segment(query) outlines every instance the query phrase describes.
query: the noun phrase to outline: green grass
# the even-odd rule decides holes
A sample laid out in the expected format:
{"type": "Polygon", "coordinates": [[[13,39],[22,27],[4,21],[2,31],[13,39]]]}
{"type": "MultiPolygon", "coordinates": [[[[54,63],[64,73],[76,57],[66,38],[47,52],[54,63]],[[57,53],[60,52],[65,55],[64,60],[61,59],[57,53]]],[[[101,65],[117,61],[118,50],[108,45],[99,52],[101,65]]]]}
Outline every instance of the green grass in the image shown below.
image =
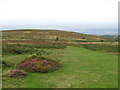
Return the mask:
{"type": "Polygon", "coordinates": [[[118,49],[119,46],[117,45],[112,45],[98,44],[83,44],[79,45],[75,45],[73,46],[81,47],[91,50],[96,51],[100,51],[107,52],[116,53],[120,53],[120,51],[118,49]]]}
{"type": "MultiPolygon", "coordinates": [[[[51,88],[117,88],[118,86],[118,72],[117,74],[118,68],[118,57],[117,55],[113,55],[108,53],[93,51],[83,48],[70,46],[64,49],[50,49],[47,51],[52,51],[53,53],[49,55],[45,56],[56,60],[60,60],[60,62],[64,65],[62,69],[61,67],[60,69],[53,72],[47,73],[41,74],[43,73],[30,73],[27,77],[20,79],[16,79],[8,77],[4,77],[3,80],[3,87],[10,88],[51,88]]],[[[4,56],[3,59],[11,61],[17,64],[19,61],[25,59],[23,58],[30,56],[26,54],[27,55],[14,55],[4,56]]]]}

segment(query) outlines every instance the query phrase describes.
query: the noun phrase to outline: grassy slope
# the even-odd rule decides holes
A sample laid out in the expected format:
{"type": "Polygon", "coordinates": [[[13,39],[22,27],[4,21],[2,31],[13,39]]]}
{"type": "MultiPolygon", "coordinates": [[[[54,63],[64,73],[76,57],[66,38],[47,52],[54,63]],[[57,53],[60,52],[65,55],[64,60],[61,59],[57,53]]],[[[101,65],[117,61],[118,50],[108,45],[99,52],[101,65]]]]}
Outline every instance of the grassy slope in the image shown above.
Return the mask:
{"type": "Polygon", "coordinates": [[[59,37],[59,39],[70,40],[78,40],[76,39],[84,40],[95,41],[100,40],[104,40],[111,41],[116,39],[112,38],[108,38],[92,35],[88,34],[84,34],[80,33],[67,31],[57,30],[51,30],[37,29],[39,30],[35,29],[27,29],[29,30],[25,29],[26,30],[22,29],[24,30],[8,30],[2,31],[3,39],[8,39],[6,40],[10,39],[8,40],[12,39],[10,40],[15,39],[13,40],[17,39],[15,40],[20,39],[31,39],[35,40],[36,38],[36,40],[45,39],[53,39],[53,40],[57,38],[55,37],[59,37]]]}
{"type": "MultiPolygon", "coordinates": [[[[26,87],[33,88],[45,88],[49,87],[56,88],[72,88],[72,87],[76,88],[80,87],[81,88],[96,88],[94,87],[101,88],[116,88],[118,84],[117,81],[118,81],[117,74],[117,66],[118,56],[116,55],[112,55],[107,53],[103,53],[94,51],[92,51],[82,48],[72,47],[68,47],[64,50],[54,50],[55,54],[47,57],[51,57],[57,59],[57,58],[61,60],[61,64],[62,62],[64,65],[64,67],[56,71],[49,73],[43,74],[33,73],[35,74],[30,74],[25,78],[21,79],[17,79],[9,78],[7,77],[5,81],[3,81],[3,86],[6,87],[17,87],[28,88],[26,87]],[[59,56],[57,55],[63,55],[61,56],[57,57],[59,56]],[[64,54],[62,53],[60,52],[64,52],[64,54]]],[[[21,56],[17,56],[20,58],[15,58],[17,57],[15,56],[2,57],[6,60],[14,60],[16,61],[22,59],[29,55],[23,55],[25,56],[19,55],[21,56]]]]}

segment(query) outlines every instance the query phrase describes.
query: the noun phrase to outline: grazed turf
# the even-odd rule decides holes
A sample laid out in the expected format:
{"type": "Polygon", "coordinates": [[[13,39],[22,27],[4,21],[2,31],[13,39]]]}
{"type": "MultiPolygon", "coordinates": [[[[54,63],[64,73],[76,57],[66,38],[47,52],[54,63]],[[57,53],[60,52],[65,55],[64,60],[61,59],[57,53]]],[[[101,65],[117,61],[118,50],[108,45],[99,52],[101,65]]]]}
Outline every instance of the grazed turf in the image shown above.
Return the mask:
{"type": "MultiPolygon", "coordinates": [[[[83,48],[74,47],[70,46],[65,49],[59,50],[50,50],[54,52],[55,53],[48,56],[46,57],[52,58],[57,60],[59,59],[64,66],[64,67],[56,71],[49,73],[43,73],[45,74],[37,73],[32,73],[30,74],[26,77],[22,79],[16,79],[8,77],[5,77],[3,81],[3,87],[24,88],[64,88],[117,88],[118,86],[118,79],[117,75],[118,65],[118,57],[119,56],[95,51],[91,51],[83,48]],[[63,52],[65,53],[60,53],[63,52]]],[[[29,55],[25,55],[21,56],[21,55],[19,56],[12,56],[4,57],[4,59],[9,60],[13,60],[16,62],[24,58],[29,55]],[[20,58],[17,58],[18,57],[20,58]]]]}

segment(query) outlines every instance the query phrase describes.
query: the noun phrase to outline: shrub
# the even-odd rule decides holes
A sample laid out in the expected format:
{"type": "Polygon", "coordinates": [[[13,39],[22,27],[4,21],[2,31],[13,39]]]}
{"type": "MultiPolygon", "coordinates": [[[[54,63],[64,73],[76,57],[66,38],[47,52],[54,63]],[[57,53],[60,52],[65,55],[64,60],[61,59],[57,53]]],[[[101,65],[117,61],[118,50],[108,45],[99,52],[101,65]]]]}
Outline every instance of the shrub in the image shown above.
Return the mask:
{"type": "Polygon", "coordinates": [[[35,50],[31,48],[27,47],[20,46],[15,44],[10,45],[8,44],[3,44],[2,48],[2,52],[3,56],[5,54],[18,54],[31,53],[35,52],[35,50]]]}
{"type": "Polygon", "coordinates": [[[39,55],[50,54],[44,50],[36,50],[36,55],[39,55]]]}
{"type": "Polygon", "coordinates": [[[102,42],[104,42],[104,40],[99,40],[102,42]]]}
{"type": "Polygon", "coordinates": [[[27,76],[27,73],[21,70],[17,69],[15,70],[11,70],[10,73],[10,77],[19,78],[21,78],[27,76]]]}
{"type": "Polygon", "coordinates": [[[33,56],[30,58],[28,58],[20,62],[17,66],[18,69],[22,69],[26,71],[32,72],[36,72],[45,73],[50,72],[56,70],[61,67],[63,66],[56,61],[45,58],[41,56],[33,56]]]}
{"type": "MultiPolygon", "coordinates": [[[[8,54],[21,54],[30,53],[31,54],[36,53],[37,55],[50,54],[44,50],[40,50],[39,48],[50,48],[50,46],[48,45],[29,45],[15,44],[3,44],[2,47],[2,53],[3,55],[8,54]]],[[[54,47],[54,46],[53,45],[53,47],[54,47]]]]}

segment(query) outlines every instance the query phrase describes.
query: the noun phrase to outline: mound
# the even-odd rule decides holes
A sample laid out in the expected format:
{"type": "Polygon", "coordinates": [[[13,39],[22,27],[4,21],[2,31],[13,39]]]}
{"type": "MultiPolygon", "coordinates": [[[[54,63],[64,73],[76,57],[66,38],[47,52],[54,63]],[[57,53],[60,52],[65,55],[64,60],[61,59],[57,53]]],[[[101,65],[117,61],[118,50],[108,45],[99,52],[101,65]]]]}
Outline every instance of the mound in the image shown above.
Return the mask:
{"type": "Polygon", "coordinates": [[[46,73],[56,70],[61,67],[63,66],[56,61],[42,57],[43,56],[33,56],[30,58],[28,58],[22,61],[18,64],[17,68],[20,69],[30,72],[37,72],[42,73],[46,73]]]}

